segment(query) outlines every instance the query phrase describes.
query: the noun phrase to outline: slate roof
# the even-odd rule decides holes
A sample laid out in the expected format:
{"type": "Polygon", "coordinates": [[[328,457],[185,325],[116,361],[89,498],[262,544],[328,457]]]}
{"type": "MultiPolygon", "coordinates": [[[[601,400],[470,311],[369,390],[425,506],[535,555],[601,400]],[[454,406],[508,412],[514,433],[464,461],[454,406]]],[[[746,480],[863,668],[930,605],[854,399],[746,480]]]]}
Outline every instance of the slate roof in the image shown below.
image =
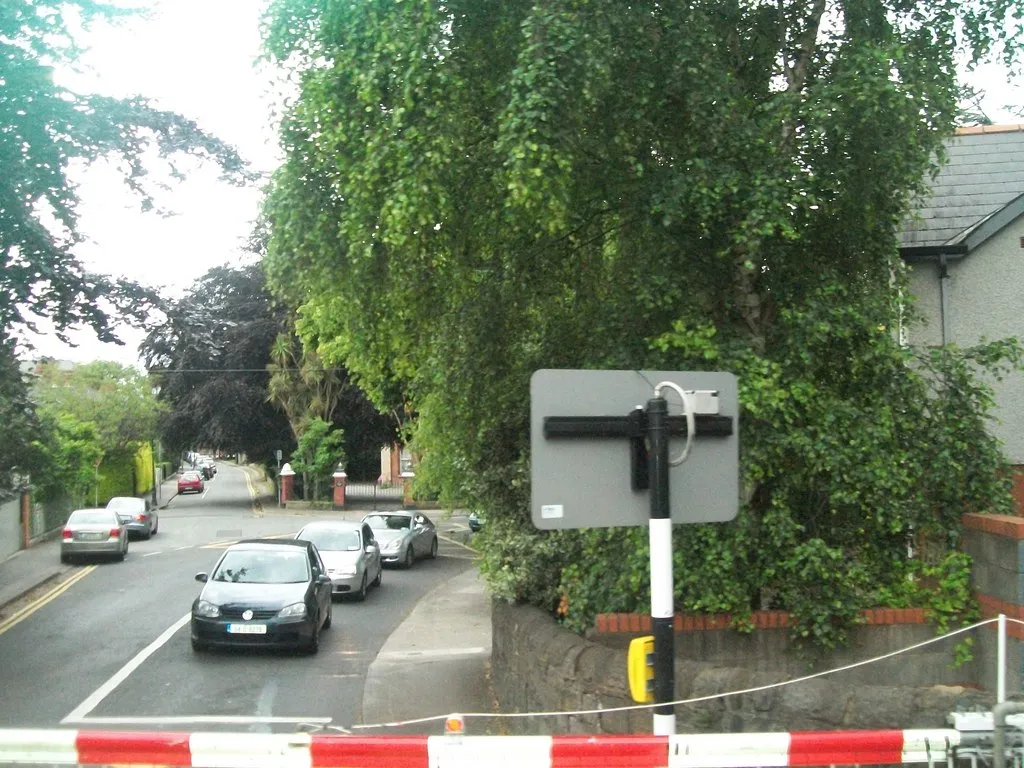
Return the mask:
{"type": "Polygon", "coordinates": [[[932,184],[933,195],[917,206],[917,216],[906,222],[899,236],[901,250],[946,247],[963,252],[968,252],[1024,212],[1024,124],[961,128],[947,143],[948,161],[932,184]]]}

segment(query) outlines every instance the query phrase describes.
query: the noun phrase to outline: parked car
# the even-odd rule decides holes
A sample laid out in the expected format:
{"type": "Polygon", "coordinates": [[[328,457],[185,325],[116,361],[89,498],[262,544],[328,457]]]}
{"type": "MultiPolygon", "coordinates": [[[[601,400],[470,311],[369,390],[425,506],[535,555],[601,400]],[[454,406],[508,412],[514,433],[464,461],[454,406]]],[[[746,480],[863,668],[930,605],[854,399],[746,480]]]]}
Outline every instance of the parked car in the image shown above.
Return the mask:
{"type": "Polygon", "coordinates": [[[472,532],[477,532],[481,530],[485,523],[485,518],[477,512],[472,512],[468,518],[468,523],[469,527],[472,532]]]}
{"type": "Polygon", "coordinates": [[[190,492],[201,493],[205,492],[205,485],[203,477],[197,471],[187,471],[180,474],[177,481],[177,493],[182,494],[190,492]]]}
{"type": "Polygon", "coordinates": [[[330,578],[314,544],[304,540],[255,539],[242,541],[227,548],[210,574],[197,572],[195,579],[205,585],[193,604],[191,615],[191,642],[193,650],[200,651],[215,646],[290,647],[316,653],[319,648],[320,630],[330,628],[332,621],[332,591],[330,578]]]}
{"type": "Polygon", "coordinates": [[[196,470],[200,472],[204,479],[212,479],[217,470],[216,465],[212,458],[203,456],[198,459],[196,467],[196,470]]]}
{"type": "Polygon", "coordinates": [[[399,564],[409,569],[417,559],[424,556],[436,558],[438,553],[438,541],[436,527],[423,513],[410,511],[397,511],[395,512],[376,512],[366,515],[363,519],[371,528],[380,546],[383,562],[390,564],[399,564]]]}
{"type": "Polygon", "coordinates": [[[90,555],[105,555],[114,557],[120,561],[124,560],[128,551],[128,534],[127,529],[113,509],[80,509],[72,512],[62,532],[60,561],[67,563],[73,558],[90,555]]]}
{"type": "Polygon", "coordinates": [[[350,595],[361,601],[366,599],[368,586],[377,587],[381,585],[383,568],[380,547],[368,523],[340,520],[313,522],[302,528],[295,538],[310,541],[317,547],[332,582],[332,591],[335,596],[350,595]]]}
{"type": "Polygon", "coordinates": [[[159,524],[158,513],[152,509],[149,500],[135,497],[113,497],[106,503],[106,508],[114,511],[128,530],[129,534],[139,534],[143,539],[148,539],[153,535],[157,534],[159,524]]]}

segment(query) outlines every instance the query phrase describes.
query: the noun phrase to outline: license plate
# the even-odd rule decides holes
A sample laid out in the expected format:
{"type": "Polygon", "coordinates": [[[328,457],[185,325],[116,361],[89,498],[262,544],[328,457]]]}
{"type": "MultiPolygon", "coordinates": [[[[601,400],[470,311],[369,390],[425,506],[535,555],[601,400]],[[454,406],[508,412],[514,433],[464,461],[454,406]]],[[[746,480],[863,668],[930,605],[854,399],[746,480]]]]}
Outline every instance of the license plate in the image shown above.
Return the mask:
{"type": "Polygon", "coordinates": [[[228,624],[227,629],[228,633],[237,634],[266,634],[267,628],[265,624],[228,624]]]}
{"type": "Polygon", "coordinates": [[[110,534],[102,533],[85,533],[81,535],[84,540],[97,541],[102,540],[106,540],[110,534]]]}

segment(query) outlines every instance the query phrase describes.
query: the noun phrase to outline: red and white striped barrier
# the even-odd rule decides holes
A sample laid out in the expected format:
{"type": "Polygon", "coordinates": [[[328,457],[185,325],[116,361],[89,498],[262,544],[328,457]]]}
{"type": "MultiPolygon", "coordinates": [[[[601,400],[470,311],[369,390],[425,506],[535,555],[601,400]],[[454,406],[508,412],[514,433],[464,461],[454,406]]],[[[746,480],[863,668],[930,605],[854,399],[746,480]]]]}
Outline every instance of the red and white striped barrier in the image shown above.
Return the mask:
{"type": "Polygon", "coordinates": [[[944,762],[960,742],[960,732],[952,729],[710,734],[659,736],[364,736],[298,733],[290,734],[131,732],[72,730],[0,729],[0,764],[193,766],[207,768],[471,768],[491,766],[523,768],[739,768],[766,766],[865,765],[944,762]]]}

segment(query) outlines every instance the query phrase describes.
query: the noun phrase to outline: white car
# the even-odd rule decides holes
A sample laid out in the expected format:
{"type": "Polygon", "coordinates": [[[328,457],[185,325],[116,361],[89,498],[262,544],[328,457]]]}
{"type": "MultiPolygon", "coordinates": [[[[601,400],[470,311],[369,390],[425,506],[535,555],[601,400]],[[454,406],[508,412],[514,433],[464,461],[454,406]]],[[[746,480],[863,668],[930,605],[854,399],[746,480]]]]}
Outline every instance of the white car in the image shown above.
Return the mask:
{"type": "Polygon", "coordinates": [[[340,521],[319,521],[308,524],[297,534],[295,538],[312,542],[319,552],[332,583],[332,596],[352,596],[361,601],[366,599],[368,587],[380,587],[383,572],[381,550],[373,531],[365,522],[340,521]]]}

